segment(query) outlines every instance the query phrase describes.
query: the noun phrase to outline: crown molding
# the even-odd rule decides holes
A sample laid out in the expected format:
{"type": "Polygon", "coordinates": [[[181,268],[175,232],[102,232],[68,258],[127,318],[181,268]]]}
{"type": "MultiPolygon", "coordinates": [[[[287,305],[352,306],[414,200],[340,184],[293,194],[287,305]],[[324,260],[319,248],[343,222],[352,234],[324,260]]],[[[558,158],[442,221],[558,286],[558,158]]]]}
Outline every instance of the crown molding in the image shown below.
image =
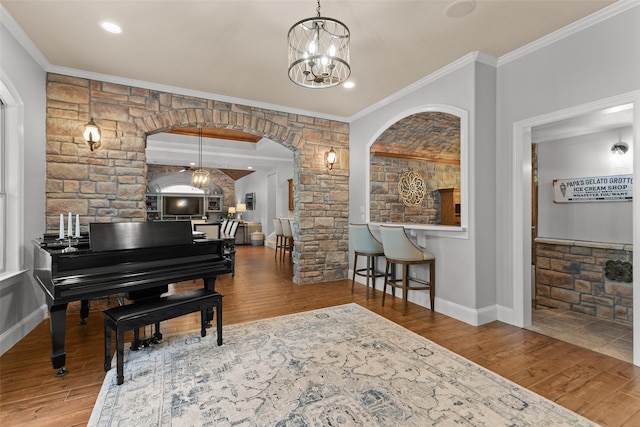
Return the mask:
{"type": "Polygon", "coordinates": [[[0,21],[16,39],[36,62],[46,71],[50,64],[33,42],[27,35],[2,4],[0,4],[0,21]]]}
{"type": "Polygon", "coordinates": [[[478,62],[492,66],[497,66],[497,58],[481,52],[476,51],[468,54],[411,84],[393,94],[349,117],[347,121],[352,122],[371,113],[376,110],[397,100],[439,79],[452,72],[472,63],[478,62]]]}
{"type": "Polygon", "coordinates": [[[332,120],[349,123],[367,115],[376,110],[395,101],[420,88],[425,86],[462,67],[474,62],[482,63],[489,66],[498,67],[520,58],[625,11],[639,5],[638,0],[619,0],[611,5],[582,19],[498,58],[478,51],[470,53],[447,65],[349,117],[340,116],[293,108],[285,106],[226,96],[216,94],[138,80],[51,65],[48,61],[4,7],[0,3],[0,21],[44,70],[48,72],[148,89],[244,105],[252,107],[332,120]]]}
{"type": "Polygon", "coordinates": [[[218,101],[244,105],[269,110],[274,110],[299,115],[314,117],[343,122],[347,121],[346,117],[293,108],[285,106],[260,102],[246,99],[226,96],[207,92],[193,90],[150,82],[70,68],[52,65],[46,58],[4,7],[0,3],[0,21],[42,68],[45,72],[54,73],[93,80],[97,80],[111,83],[142,88],[218,101]]]}
{"type": "Polygon", "coordinates": [[[279,111],[287,113],[320,118],[343,122],[347,122],[345,117],[298,109],[286,106],[264,103],[258,101],[221,95],[202,91],[194,90],[151,82],[104,74],[58,66],[49,65],[46,71],[49,72],[93,80],[97,80],[111,83],[176,94],[217,101],[243,105],[262,109],[279,111]]]}
{"type": "Polygon", "coordinates": [[[521,58],[536,51],[568,37],[583,30],[606,20],[627,10],[640,5],[639,0],[620,0],[598,11],[549,34],[542,37],[526,45],[498,58],[498,67],[521,58]]]}

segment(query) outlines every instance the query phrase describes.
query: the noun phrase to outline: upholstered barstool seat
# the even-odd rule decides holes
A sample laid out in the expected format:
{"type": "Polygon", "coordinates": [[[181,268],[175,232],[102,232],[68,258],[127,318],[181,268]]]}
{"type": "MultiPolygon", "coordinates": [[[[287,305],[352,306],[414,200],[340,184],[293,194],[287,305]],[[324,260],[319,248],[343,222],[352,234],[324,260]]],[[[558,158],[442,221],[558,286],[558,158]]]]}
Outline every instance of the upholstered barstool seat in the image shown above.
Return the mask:
{"type": "Polygon", "coordinates": [[[356,275],[366,277],[366,299],[369,300],[369,284],[371,280],[371,286],[375,293],[375,282],[377,277],[384,277],[384,273],[376,270],[376,261],[377,257],[384,256],[383,245],[373,235],[367,224],[350,224],[349,229],[349,234],[354,250],[354,258],[352,282],[352,294],[354,290],[355,279],[356,275]],[[366,267],[357,269],[358,256],[362,256],[366,257],[366,267]]]}
{"type": "Polygon", "coordinates": [[[395,296],[395,288],[402,288],[402,316],[406,313],[407,294],[409,290],[430,290],[430,308],[434,311],[435,297],[435,256],[433,253],[423,250],[412,242],[407,235],[403,226],[397,226],[381,225],[380,230],[384,252],[387,262],[386,266],[382,301],[382,305],[384,306],[387,285],[392,286],[393,293],[395,296]],[[430,277],[428,281],[414,277],[412,279],[409,274],[409,266],[423,264],[428,265],[430,277]],[[391,266],[402,265],[401,279],[391,278],[389,276],[391,266]],[[411,285],[412,282],[418,285],[411,285]]]}

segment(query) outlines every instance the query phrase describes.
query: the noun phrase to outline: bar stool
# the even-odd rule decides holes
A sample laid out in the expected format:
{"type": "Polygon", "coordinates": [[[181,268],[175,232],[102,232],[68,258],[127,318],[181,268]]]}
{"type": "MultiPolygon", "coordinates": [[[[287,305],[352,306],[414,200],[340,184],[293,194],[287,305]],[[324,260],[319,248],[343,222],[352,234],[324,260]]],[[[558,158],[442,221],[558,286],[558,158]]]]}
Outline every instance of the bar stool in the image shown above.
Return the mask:
{"type": "Polygon", "coordinates": [[[398,226],[381,225],[380,228],[384,252],[387,262],[386,266],[382,301],[382,305],[384,306],[387,285],[392,286],[393,293],[395,296],[395,288],[402,288],[402,314],[405,316],[408,290],[424,290],[429,289],[430,293],[430,308],[434,311],[435,295],[435,255],[416,246],[409,238],[406,234],[404,227],[398,226]],[[409,277],[409,265],[428,264],[429,268],[430,277],[429,281],[409,277]],[[390,265],[402,264],[402,279],[389,278],[390,265]],[[410,282],[416,282],[420,285],[410,285],[410,282]]]}
{"type": "Polygon", "coordinates": [[[275,255],[276,259],[277,257],[278,250],[283,251],[284,249],[284,238],[282,225],[280,219],[274,217],[273,222],[274,228],[274,232],[276,237],[275,248],[275,255]]]}
{"type": "Polygon", "coordinates": [[[284,243],[283,243],[282,261],[286,255],[285,253],[288,249],[290,257],[290,262],[292,262],[292,256],[294,244],[293,231],[292,233],[291,221],[287,218],[280,218],[283,231],[284,243]]]}
{"type": "Polygon", "coordinates": [[[354,291],[355,275],[366,277],[366,299],[369,300],[369,283],[371,278],[373,291],[375,292],[375,282],[377,277],[384,277],[384,273],[376,270],[376,258],[380,256],[384,256],[384,252],[382,244],[372,234],[367,224],[349,224],[349,234],[354,250],[354,258],[352,284],[352,294],[354,291]],[[357,263],[359,255],[366,257],[366,268],[357,269],[357,263]]]}

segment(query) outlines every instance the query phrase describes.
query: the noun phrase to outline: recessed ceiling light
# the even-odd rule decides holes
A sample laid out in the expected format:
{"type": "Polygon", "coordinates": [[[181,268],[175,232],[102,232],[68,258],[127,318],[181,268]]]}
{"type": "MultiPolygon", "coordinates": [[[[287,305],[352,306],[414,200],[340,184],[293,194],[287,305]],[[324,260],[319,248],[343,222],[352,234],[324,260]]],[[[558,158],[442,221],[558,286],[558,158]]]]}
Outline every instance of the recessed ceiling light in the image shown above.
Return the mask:
{"type": "Polygon", "coordinates": [[[448,5],[445,9],[444,13],[447,17],[454,18],[463,17],[468,15],[475,9],[476,5],[475,0],[456,0],[448,5]]]}
{"type": "Polygon", "coordinates": [[[355,87],[355,83],[351,81],[348,81],[344,83],[343,86],[344,87],[348,89],[355,87]]]}
{"type": "Polygon", "coordinates": [[[122,30],[120,26],[116,24],[111,22],[103,21],[100,25],[104,30],[110,33],[117,34],[121,34],[122,30]]]}

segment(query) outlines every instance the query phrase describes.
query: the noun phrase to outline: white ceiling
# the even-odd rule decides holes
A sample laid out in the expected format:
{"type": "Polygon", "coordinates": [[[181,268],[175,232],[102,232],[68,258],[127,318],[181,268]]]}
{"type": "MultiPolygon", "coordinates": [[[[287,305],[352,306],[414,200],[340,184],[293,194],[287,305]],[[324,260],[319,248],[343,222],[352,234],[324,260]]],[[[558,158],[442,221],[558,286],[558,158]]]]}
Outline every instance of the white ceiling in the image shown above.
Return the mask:
{"type": "MultiPolygon", "coordinates": [[[[289,80],[287,74],[287,34],[290,26],[302,19],[316,16],[316,1],[311,0],[35,0],[0,0],[51,66],[63,68],[67,73],[73,70],[147,82],[332,116],[348,118],[475,50],[498,58],[612,4],[612,0],[475,0],[475,9],[466,17],[449,17],[444,13],[454,0],[325,0],[321,2],[322,15],[340,20],[351,29],[351,79],[357,86],[350,90],[340,87],[313,90],[299,87],[289,80]],[[124,29],[120,35],[108,34],[98,26],[102,20],[114,21],[124,29]]],[[[457,0],[472,4],[473,0],[457,0]]]]}
{"type": "MultiPolygon", "coordinates": [[[[48,71],[183,93],[348,121],[420,80],[470,53],[478,51],[499,58],[600,10],[616,2],[610,0],[321,0],[322,16],[339,19],[351,30],[351,80],[356,84],[355,88],[304,89],[292,83],[287,77],[287,32],[296,21],[316,15],[316,1],[306,0],[0,0],[18,26],[17,36],[40,60],[48,71]],[[98,24],[104,20],[115,22],[124,29],[120,35],[105,33],[98,24]],[[465,8],[474,9],[466,16],[455,16],[465,8]]],[[[204,156],[208,167],[210,158],[230,168],[249,166],[238,159],[248,158],[256,165],[273,157],[291,159],[291,154],[269,147],[268,141],[249,149],[242,145],[231,151],[212,145],[213,154],[204,156]],[[222,151],[232,154],[223,158],[222,151]]],[[[176,134],[167,140],[160,134],[150,138],[150,162],[187,166],[198,153],[175,148],[176,134]],[[153,152],[154,144],[165,149],[165,153],[153,152]],[[185,156],[177,159],[177,150],[185,156]]]]}

